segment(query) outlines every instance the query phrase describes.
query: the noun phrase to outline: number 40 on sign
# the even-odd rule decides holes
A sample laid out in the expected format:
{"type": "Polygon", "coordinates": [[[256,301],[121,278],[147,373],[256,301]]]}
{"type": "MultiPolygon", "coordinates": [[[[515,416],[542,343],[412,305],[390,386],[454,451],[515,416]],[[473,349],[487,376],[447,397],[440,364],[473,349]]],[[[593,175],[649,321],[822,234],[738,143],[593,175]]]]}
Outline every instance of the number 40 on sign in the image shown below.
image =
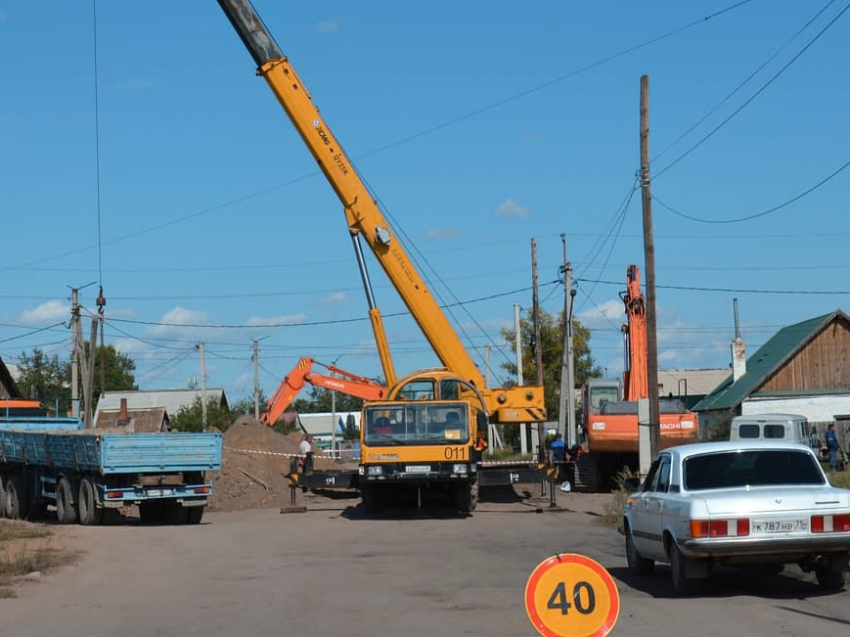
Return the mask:
{"type": "Polygon", "coordinates": [[[536,630],[546,637],[603,637],[611,631],[619,615],[619,593],[611,575],[597,562],[588,557],[576,554],[564,553],[544,560],[534,570],[528,580],[525,591],[525,604],[528,615],[536,630]]]}

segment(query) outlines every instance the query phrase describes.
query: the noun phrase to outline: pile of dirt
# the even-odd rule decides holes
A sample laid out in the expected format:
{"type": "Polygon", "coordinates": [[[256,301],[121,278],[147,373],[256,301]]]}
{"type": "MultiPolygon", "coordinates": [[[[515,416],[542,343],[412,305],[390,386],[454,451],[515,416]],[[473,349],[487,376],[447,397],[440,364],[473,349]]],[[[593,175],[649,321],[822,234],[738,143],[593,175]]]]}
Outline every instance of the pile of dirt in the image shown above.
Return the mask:
{"type": "MultiPolygon", "coordinates": [[[[284,435],[250,417],[243,416],[227,429],[223,436],[222,468],[215,481],[209,510],[228,511],[255,508],[278,507],[288,504],[290,499],[289,483],[285,476],[289,471],[291,458],[296,456],[303,434],[299,432],[284,435]]],[[[321,457],[323,452],[314,447],[315,460],[314,465],[316,469],[332,469],[335,463],[331,460],[321,457]]]]}

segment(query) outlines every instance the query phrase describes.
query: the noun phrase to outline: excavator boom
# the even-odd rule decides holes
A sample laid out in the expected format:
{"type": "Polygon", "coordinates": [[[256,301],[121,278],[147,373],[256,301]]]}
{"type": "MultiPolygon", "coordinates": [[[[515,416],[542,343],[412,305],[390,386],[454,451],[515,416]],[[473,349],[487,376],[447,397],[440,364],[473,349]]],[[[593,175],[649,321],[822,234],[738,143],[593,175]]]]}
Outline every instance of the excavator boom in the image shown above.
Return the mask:
{"type": "Polygon", "coordinates": [[[365,377],[357,375],[332,365],[326,366],[330,371],[341,376],[337,377],[311,373],[314,359],[310,357],[302,357],[290,373],[286,375],[269,401],[267,409],[262,418],[263,422],[269,426],[273,426],[285,411],[307,383],[367,400],[381,400],[387,396],[387,388],[365,377]]]}

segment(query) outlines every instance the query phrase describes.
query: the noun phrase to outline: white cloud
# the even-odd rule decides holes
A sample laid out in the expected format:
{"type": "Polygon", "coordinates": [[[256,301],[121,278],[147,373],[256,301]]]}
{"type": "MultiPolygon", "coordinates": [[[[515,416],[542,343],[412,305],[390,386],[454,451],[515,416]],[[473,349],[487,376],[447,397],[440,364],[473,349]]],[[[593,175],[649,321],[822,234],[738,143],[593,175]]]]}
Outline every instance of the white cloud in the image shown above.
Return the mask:
{"type": "Polygon", "coordinates": [[[43,325],[49,323],[53,323],[70,320],[70,305],[58,300],[52,300],[44,303],[31,310],[25,310],[15,317],[15,321],[27,325],[43,325]]]}
{"type": "Polygon", "coordinates": [[[451,227],[442,228],[442,227],[433,226],[426,231],[425,235],[426,239],[438,241],[450,240],[458,237],[462,235],[461,231],[459,229],[451,227]]]}
{"type": "Polygon", "coordinates": [[[335,34],[339,33],[340,29],[339,23],[335,21],[321,21],[315,25],[314,29],[319,32],[335,34]]]}
{"type": "Polygon", "coordinates": [[[500,216],[518,218],[528,218],[531,214],[531,209],[523,206],[519,204],[511,198],[509,198],[497,206],[495,213],[500,216]]]}
{"type": "Polygon", "coordinates": [[[595,305],[577,315],[582,326],[589,327],[610,326],[609,320],[616,325],[618,325],[625,320],[625,316],[623,302],[613,299],[595,305]]]}
{"type": "Polygon", "coordinates": [[[202,325],[208,322],[208,313],[198,310],[192,310],[178,306],[164,314],[157,325],[146,330],[146,335],[160,337],[168,335],[178,334],[184,334],[188,331],[193,331],[197,329],[195,326],[202,325]]]}
{"type": "Polygon", "coordinates": [[[247,324],[259,327],[274,327],[282,325],[289,325],[306,322],[308,318],[307,314],[299,313],[300,314],[283,315],[268,317],[252,317],[248,319],[247,324]]]}
{"type": "MultiPolygon", "coordinates": [[[[336,305],[340,305],[346,303],[348,299],[348,294],[344,291],[337,291],[329,294],[314,304],[321,307],[336,305]]],[[[306,321],[306,316],[302,318],[306,321]]]]}

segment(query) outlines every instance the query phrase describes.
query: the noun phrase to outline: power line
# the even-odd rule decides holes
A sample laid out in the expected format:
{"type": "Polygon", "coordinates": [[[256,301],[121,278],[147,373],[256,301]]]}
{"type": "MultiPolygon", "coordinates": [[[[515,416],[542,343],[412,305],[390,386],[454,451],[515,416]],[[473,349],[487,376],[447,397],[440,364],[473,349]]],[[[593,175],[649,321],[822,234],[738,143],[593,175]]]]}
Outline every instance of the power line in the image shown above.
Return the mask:
{"type": "Polygon", "coordinates": [[[682,212],[672,207],[660,200],[657,196],[653,195],[651,198],[664,208],[673,213],[681,217],[697,222],[709,224],[725,224],[742,222],[768,215],[792,204],[816,190],[839,174],[850,166],[850,159],[832,173],[811,187],[799,194],[783,203],[761,212],[737,218],[723,220],[699,218],[682,212]]]}
{"type": "MultiPolygon", "coordinates": [[[[850,295],[850,290],[782,290],[733,288],[721,288],[697,286],[658,285],[655,287],[666,289],[692,291],[712,292],[762,294],[784,294],[807,295],[850,295]]],[[[580,281],[598,283],[609,285],[623,286],[622,282],[585,279],[576,279],[580,281]]]]}
{"type": "Polygon", "coordinates": [[[681,161],[709,139],[747,106],[764,91],[783,73],[795,62],[850,8],[850,4],[848,4],[812,39],[787,63],[740,106],[736,109],[726,118],[700,140],[684,153],[654,175],[652,179],[656,180],[674,166],[681,161]]]}

